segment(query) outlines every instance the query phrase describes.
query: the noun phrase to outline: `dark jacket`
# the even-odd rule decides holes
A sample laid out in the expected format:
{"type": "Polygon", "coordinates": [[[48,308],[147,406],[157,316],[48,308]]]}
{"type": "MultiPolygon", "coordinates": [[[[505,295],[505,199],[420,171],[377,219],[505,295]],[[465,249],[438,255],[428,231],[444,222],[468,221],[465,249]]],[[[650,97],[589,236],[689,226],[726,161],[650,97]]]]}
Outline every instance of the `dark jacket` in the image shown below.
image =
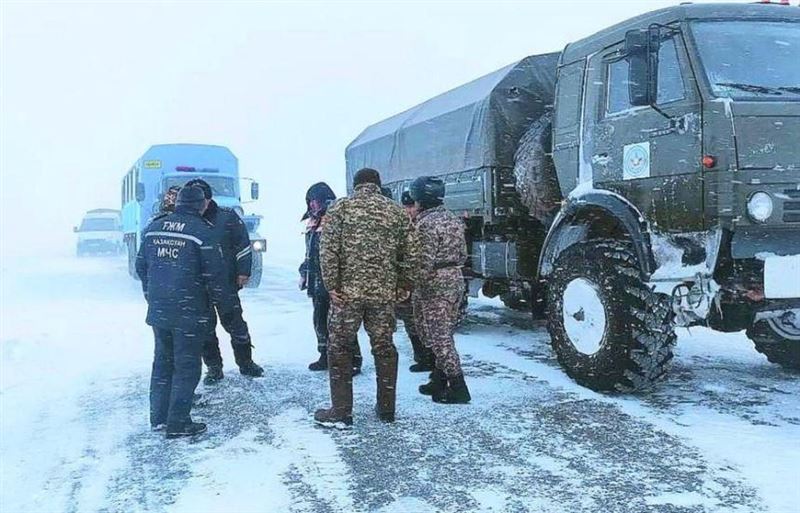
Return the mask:
{"type": "Polygon", "coordinates": [[[306,289],[309,297],[316,297],[323,298],[327,296],[327,291],[324,286],[321,273],[319,253],[323,219],[311,217],[308,222],[305,235],[305,245],[306,249],[305,258],[299,269],[300,274],[305,280],[306,289]]]}
{"type": "Polygon", "coordinates": [[[307,220],[305,236],[305,258],[299,269],[300,275],[304,279],[307,292],[309,297],[326,298],[328,295],[323,283],[320,265],[320,240],[326,212],[329,205],[335,201],[336,197],[332,189],[325,182],[318,182],[310,187],[306,194],[307,209],[301,220],[307,220]],[[316,201],[318,210],[312,209],[312,201],[316,201]]]}
{"type": "Polygon", "coordinates": [[[231,282],[235,282],[236,275],[251,276],[252,258],[252,249],[246,226],[237,213],[229,208],[219,207],[212,198],[202,217],[211,223],[222,248],[222,252],[228,278],[231,282]]]}
{"type": "Polygon", "coordinates": [[[221,313],[234,311],[238,307],[233,286],[226,275],[221,248],[215,236],[215,228],[198,214],[179,206],[175,213],[154,220],[144,231],[136,262],[136,268],[148,306],[146,322],[150,325],[162,328],[176,328],[197,332],[209,330],[214,326],[212,305],[217,306],[221,313]]]}

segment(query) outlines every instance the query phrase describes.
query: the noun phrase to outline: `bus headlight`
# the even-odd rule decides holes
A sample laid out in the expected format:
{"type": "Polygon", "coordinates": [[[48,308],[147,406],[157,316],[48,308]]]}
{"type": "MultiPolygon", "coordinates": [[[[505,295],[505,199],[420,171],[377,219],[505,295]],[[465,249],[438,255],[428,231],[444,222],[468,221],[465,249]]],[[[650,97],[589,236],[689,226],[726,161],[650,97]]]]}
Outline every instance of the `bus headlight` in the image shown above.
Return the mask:
{"type": "Polygon", "coordinates": [[[259,239],[261,240],[254,240],[251,244],[253,251],[260,252],[266,251],[267,243],[266,245],[266,240],[265,240],[259,239]]]}
{"type": "Polygon", "coordinates": [[[748,201],[747,206],[748,214],[754,221],[763,223],[772,215],[774,207],[773,201],[770,195],[764,192],[759,191],[751,195],[748,201]]]}

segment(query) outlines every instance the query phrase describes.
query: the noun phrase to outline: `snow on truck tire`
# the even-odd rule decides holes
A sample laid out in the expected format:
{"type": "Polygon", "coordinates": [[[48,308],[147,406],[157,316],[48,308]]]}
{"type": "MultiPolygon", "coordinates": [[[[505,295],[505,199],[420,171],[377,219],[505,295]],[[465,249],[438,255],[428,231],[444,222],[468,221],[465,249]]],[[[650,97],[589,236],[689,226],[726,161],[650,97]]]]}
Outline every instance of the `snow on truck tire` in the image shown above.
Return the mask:
{"type": "Polygon", "coordinates": [[[672,359],[676,336],[674,331],[673,316],[667,296],[651,291],[641,279],[635,254],[628,244],[613,240],[590,240],[570,246],[559,255],[548,284],[548,330],[551,336],[551,343],[559,362],[567,374],[579,384],[597,391],[637,391],[645,389],[664,376],[672,359]]]}
{"type": "Polygon", "coordinates": [[[780,365],[788,370],[800,371],[800,332],[796,329],[782,329],[777,320],[770,319],[757,322],[751,327],[747,329],[747,335],[753,342],[757,351],[765,355],[769,362],[780,365]]]}

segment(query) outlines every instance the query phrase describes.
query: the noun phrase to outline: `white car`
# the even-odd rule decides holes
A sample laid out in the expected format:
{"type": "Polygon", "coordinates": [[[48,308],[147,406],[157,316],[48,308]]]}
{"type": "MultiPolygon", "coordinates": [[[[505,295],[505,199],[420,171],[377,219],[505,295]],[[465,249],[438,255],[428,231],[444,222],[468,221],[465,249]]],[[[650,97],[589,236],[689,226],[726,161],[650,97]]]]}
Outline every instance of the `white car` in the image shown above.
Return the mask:
{"type": "Polygon", "coordinates": [[[80,225],[73,228],[77,236],[76,254],[80,257],[89,254],[121,254],[124,248],[123,243],[120,215],[119,210],[107,209],[96,209],[86,212],[80,225]]]}

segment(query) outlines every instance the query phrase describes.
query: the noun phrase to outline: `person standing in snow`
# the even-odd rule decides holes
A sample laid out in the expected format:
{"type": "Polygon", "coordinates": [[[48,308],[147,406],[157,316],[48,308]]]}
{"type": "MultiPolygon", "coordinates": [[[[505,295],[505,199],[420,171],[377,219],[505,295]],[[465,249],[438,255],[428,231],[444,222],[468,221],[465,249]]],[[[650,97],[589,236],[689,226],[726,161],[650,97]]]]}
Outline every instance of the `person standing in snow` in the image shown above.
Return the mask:
{"type": "MultiPolygon", "coordinates": [[[[228,279],[235,291],[241,289],[248,281],[251,273],[252,257],[252,250],[246,226],[237,213],[231,209],[221,207],[214,201],[212,188],[204,179],[192,179],[185,185],[198,187],[203,191],[208,204],[203,216],[213,227],[217,238],[220,242],[228,279]]],[[[229,333],[236,363],[243,375],[257,377],[263,376],[263,369],[252,360],[252,343],[247,324],[243,319],[241,304],[236,293],[236,299],[240,307],[225,314],[219,313],[219,320],[225,330],[229,333]]],[[[204,380],[204,384],[213,384],[224,378],[222,357],[215,329],[203,347],[203,359],[208,369],[204,380]]]]}
{"type": "MultiPolygon", "coordinates": [[[[316,371],[328,370],[328,342],[329,338],[328,323],[330,304],[330,297],[323,283],[320,265],[320,242],[327,209],[336,199],[335,195],[331,188],[324,182],[319,182],[311,186],[306,193],[306,211],[302,218],[306,222],[305,241],[306,252],[304,260],[299,269],[300,277],[300,288],[307,291],[307,295],[311,298],[313,307],[313,322],[317,340],[317,348],[319,352],[318,360],[308,365],[309,370],[316,371]]],[[[357,337],[352,340],[353,360],[353,375],[360,374],[363,359],[360,350],[357,337]]]]}
{"type": "Polygon", "coordinates": [[[201,217],[208,204],[201,188],[191,186],[182,188],[178,196],[175,212],[154,220],[143,232],[141,245],[136,260],[136,268],[148,306],[146,321],[154,330],[155,349],[150,388],[150,421],[152,429],[158,431],[165,430],[167,439],[195,435],[206,431],[206,425],[192,421],[190,414],[194,392],[202,373],[201,352],[204,344],[215,327],[215,308],[227,317],[240,308],[235,293],[227,279],[221,251],[211,224],[201,217]]]}
{"type": "Polygon", "coordinates": [[[423,343],[432,350],[435,356],[435,367],[431,374],[430,382],[420,387],[420,393],[431,395],[434,402],[443,403],[467,403],[471,399],[463,374],[458,353],[455,347],[454,332],[457,325],[465,287],[462,268],[467,258],[464,223],[443,206],[445,188],[443,180],[431,177],[418,177],[410,186],[410,195],[418,208],[417,227],[420,245],[420,266],[413,295],[413,305],[416,324],[422,335],[423,343]]]}
{"type": "MultiPolygon", "coordinates": [[[[403,323],[407,335],[412,345],[414,363],[408,368],[412,372],[429,372],[433,370],[434,366],[434,356],[431,350],[423,344],[422,340],[416,326],[413,313],[413,306],[411,298],[411,293],[408,293],[405,299],[401,298],[396,307],[396,315],[403,323]]],[[[418,213],[415,202],[411,197],[409,191],[404,191],[401,196],[401,203],[409,218],[414,222],[418,213]]]]}
{"type": "Polygon", "coordinates": [[[370,339],[377,375],[377,412],[379,419],[385,422],[393,422],[395,418],[395,390],[397,375],[397,352],[392,339],[395,326],[395,307],[399,290],[409,289],[418,254],[416,234],[409,218],[399,205],[382,195],[380,175],[376,170],[365,168],[356,173],[353,180],[354,191],[350,197],[339,201],[328,209],[327,221],[323,226],[320,253],[322,277],[332,301],[329,323],[330,333],[328,352],[331,399],[331,408],[317,410],[313,419],[326,426],[344,427],[352,425],[352,355],[351,342],[363,322],[370,339]]]}

